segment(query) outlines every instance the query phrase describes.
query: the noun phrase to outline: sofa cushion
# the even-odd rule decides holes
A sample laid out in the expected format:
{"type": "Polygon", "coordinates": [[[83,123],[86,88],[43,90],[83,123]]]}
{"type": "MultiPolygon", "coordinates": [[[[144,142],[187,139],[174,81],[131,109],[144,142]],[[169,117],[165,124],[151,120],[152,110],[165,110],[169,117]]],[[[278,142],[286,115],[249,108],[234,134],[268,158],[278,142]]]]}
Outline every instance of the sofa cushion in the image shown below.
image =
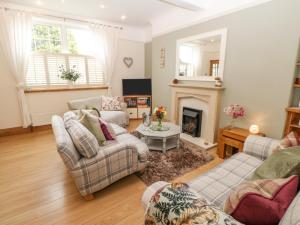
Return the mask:
{"type": "Polygon", "coordinates": [[[257,167],[261,165],[262,161],[254,157],[244,153],[239,153],[234,155],[220,164],[218,166],[188,183],[191,188],[195,190],[204,197],[211,202],[221,208],[223,208],[224,203],[230,191],[236,187],[246,179],[250,178],[252,174],[257,167]]]}
{"type": "Polygon", "coordinates": [[[95,136],[97,140],[99,145],[102,145],[106,140],[105,136],[101,128],[99,117],[93,115],[85,110],[82,110],[83,114],[79,121],[80,122],[95,136]]]}
{"type": "Polygon", "coordinates": [[[298,147],[286,149],[286,150],[274,152],[271,156],[267,158],[261,166],[256,169],[252,177],[252,180],[259,179],[264,179],[285,178],[295,174],[300,175],[300,148],[298,145],[298,147]]]}
{"type": "Polygon", "coordinates": [[[128,133],[126,129],[122,127],[119,126],[119,125],[112,123],[111,122],[112,129],[113,127],[114,132],[116,135],[117,137],[119,135],[128,133]]]}
{"type": "Polygon", "coordinates": [[[127,134],[123,134],[116,136],[116,141],[122,143],[135,145],[137,147],[138,153],[138,157],[140,162],[146,162],[147,160],[149,150],[146,144],[136,137],[130,134],[126,133],[127,134]]]}
{"type": "Polygon", "coordinates": [[[291,132],[284,137],[280,142],[280,148],[287,148],[291,147],[298,146],[300,145],[300,139],[299,135],[295,132],[291,131],[293,132],[291,132]]]}
{"type": "Polygon", "coordinates": [[[95,156],[98,152],[99,146],[97,140],[93,134],[78,121],[73,119],[69,119],[65,124],[67,130],[71,137],[76,148],[81,155],[87,158],[91,158],[95,156]]]}
{"type": "Polygon", "coordinates": [[[298,176],[293,176],[283,179],[265,179],[253,181],[247,181],[238,186],[229,196],[226,201],[224,211],[232,216],[239,221],[248,225],[277,225],[295,196],[297,192],[298,182],[298,176]]]}
{"type": "Polygon", "coordinates": [[[222,211],[214,206],[212,206],[209,202],[196,192],[188,187],[188,185],[183,183],[174,183],[166,185],[156,192],[151,199],[148,205],[145,217],[145,224],[153,224],[157,225],[174,224],[217,224],[221,225],[236,224],[236,225],[241,224],[230,216],[226,214],[222,211]]]}
{"type": "Polygon", "coordinates": [[[102,110],[107,111],[120,111],[122,110],[121,103],[122,98],[120,97],[114,97],[102,96],[102,110]]]}
{"type": "Polygon", "coordinates": [[[119,125],[122,126],[127,125],[128,123],[128,116],[126,112],[120,111],[101,111],[100,113],[102,118],[106,121],[110,123],[114,123],[119,125]]]}
{"type": "Polygon", "coordinates": [[[77,110],[84,109],[88,109],[92,107],[96,108],[99,112],[100,111],[102,110],[101,101],[101,96],[97,97],[93,97],[80,99],[76,100],[72,100],[68,102],[68,106],[70,110],[77,110]]]}
{"type": "Polygon", "coordinates": [[[295,197],[287,210],[279,224],[280,225],[299,225],[300,223],[300,193],[299,191],[296,197],[295,197]]]}
{"type": "Polygon", "coordinates": [[[114,131],[114,130],[111,125],[101,118],[99,118],[101,128],[104,135],[107,141],[108,140],[115,140],[116,136],[115,132],[114,131]]]}

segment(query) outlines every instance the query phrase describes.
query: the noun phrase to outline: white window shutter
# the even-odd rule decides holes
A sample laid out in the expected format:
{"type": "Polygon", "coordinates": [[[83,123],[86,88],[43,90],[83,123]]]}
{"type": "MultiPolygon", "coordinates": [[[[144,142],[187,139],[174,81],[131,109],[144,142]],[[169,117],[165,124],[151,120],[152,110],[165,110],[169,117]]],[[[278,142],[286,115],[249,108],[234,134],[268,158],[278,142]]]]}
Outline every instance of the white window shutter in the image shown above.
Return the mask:
{"type": "Polygon", "coordinates": [[[103,84],[104,82],[104,66],[103,64],[98,62],[95,58],[87,58],[87,65],[88,69],[89,83],[92,84],[103,84]]]}
{"type": "Polygon", "coordinates": [[[43,86],[47,85],[46,68],[45,64],[44,55],[39,54],[37,55],[32,55],[29,60],[28,71],[27,70],[26,82],[27,86],[43,86]]]}
{"type": "Polygon", "coordinates": [[[64,55],[51,55],[47,56],[47,61],[48,71],[49,81],[50,85],[66,85],[67,83],[67,81],[66,80],[62,80],[60,77],[61,74],[60,69],[61,65],[66,71],[66,63],[65,59],[66,59],[64,55]]]}

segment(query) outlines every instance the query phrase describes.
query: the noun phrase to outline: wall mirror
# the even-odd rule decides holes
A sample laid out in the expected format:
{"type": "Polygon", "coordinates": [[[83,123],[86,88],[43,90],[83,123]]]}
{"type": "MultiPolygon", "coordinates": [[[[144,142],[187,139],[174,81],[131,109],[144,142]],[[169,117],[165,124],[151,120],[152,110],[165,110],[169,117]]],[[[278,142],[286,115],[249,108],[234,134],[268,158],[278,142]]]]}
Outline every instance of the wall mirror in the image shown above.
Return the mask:
{"type": "Polygon", "coordinates": [[[220,29],[222,30],[217,30],[177,40],[176,59],[176,79],[181,80],[189,80],[210,81],[214,81],[215,77],[219,77],[223,79],[225,56],[226,45],[227,29],[220,29]]]}

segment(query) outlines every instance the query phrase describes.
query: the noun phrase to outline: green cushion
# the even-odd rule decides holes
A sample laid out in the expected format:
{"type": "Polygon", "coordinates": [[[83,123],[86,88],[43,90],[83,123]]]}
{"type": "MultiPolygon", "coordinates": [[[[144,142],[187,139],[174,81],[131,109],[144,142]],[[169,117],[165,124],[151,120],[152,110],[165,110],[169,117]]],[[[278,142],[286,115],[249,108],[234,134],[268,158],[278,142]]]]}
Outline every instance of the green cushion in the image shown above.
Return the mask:
{"type": "Polygon", "coordinates": [[[298,145],[297,147],[281,150],[274,153],[265,160],[262,165],[257,168],[254,173],[251,179],[253,180],[260,179],[269,179],[282,178],[286,178],[292,175],[299,175],[300,177],[300,148],[298,145]]]}
{"type": "Polygon", "coordinates": [[[89,112],[85,110],[81,110],[82,116],[79,120],[96,138],[97,140],[99,145],[103,145],[106,140],[101,128],[100,121],[99,123],[99,118],[93,115],[89,112]]]}

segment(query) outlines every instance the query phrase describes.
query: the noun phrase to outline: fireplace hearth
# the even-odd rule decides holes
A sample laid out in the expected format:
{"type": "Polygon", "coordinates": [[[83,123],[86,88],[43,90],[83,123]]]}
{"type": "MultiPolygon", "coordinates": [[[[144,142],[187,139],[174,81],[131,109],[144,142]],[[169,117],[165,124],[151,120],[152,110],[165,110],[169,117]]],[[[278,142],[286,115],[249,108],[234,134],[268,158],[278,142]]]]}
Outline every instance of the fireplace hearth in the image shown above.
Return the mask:
{"type": "Polygon", "coordinates": [[[194,108],[183,107],[182,120],[182,132],[190,135],[193,137],[200,137],[201,133],[202,114],[202,110],[192,109],[194,108]]]}

